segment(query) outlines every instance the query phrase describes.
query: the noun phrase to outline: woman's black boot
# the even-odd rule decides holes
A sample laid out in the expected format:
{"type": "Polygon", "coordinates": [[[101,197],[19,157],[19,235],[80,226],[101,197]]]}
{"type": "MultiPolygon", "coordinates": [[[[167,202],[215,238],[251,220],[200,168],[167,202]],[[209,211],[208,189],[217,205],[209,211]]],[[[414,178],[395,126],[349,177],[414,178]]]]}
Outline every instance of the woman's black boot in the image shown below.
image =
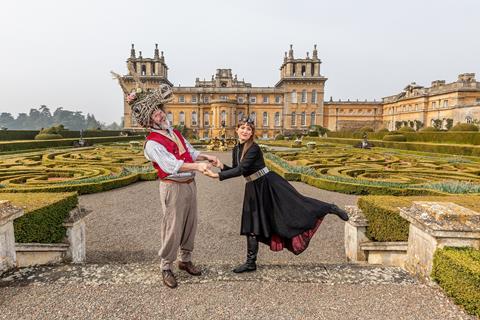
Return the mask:
{"type": "Polygon", "coordinates": [[[336,205],[334,204],[332,204],[331,212],[329,213],[332,213],[336,215],[344,221],[348,221],[349,219],[348,213],[347,212],[336,205]]]}
{"type": "Polygon", "coordinates": [[[239,266],[232,271],[236,273],[251,272],[256,270],[256,262],[258,250],[258,242],[255,236],[250,235],[248,236],[247,237],[247,258],[245,263],[239,266]]]}

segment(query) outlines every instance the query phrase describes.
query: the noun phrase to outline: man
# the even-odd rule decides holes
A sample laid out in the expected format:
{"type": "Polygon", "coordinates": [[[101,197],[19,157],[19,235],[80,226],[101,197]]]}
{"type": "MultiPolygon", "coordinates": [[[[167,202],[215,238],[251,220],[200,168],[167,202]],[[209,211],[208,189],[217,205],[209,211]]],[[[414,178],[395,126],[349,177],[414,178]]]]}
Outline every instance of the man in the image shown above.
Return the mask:
{"type": "Polygon", "coordinates": [[[194,248],[194,241],[197,225],[197,210],[196,187],[194,179],[196,170],[203,173],[210,168],[212,164],[198,161],[207,160],[213,163],[217,163],[217,157],[203,154],[193,148],[189,142],[176,129],[172,129],[165,113],[164,104],[171,100],[171,88],[163,84],[160,89],[135,104],[132,110],[137,122],[144,127],[149,128],[150,132],[145,141],[144,150],[145,157],[152,162],[160,179],[160,199],[164,214],[161,223],[161,229],[162,245],[160,251],[162,275],[164,284],[172,289],[178,286],[172,267],[180,248],[180,260],[178,264],[179,269],[184,270],[195,277],[201,275],[201,271],[192,262],[192,252],[194,248]]]}

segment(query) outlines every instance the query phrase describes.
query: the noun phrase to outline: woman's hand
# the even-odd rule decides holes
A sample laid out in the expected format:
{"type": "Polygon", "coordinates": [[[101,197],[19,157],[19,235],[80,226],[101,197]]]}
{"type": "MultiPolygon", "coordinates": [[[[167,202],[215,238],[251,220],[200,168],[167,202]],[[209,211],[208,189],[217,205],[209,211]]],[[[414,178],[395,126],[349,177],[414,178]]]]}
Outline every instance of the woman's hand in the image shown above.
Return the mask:
{"type": "Polygon", "coordinates": [[[208,170],[203,171],[203,174],[206,176],[213,178],[217,178],[219,177],[218,173],[216,173],[210,170],[211,169],[206,169],[208,170]]]}
{"type": "Polygon", "coordinates": [[[217,157],[216,162],[212,163],[212,165],[218,168],[223,169],[224,167],[223,163],[222,163],[217,157]]]}

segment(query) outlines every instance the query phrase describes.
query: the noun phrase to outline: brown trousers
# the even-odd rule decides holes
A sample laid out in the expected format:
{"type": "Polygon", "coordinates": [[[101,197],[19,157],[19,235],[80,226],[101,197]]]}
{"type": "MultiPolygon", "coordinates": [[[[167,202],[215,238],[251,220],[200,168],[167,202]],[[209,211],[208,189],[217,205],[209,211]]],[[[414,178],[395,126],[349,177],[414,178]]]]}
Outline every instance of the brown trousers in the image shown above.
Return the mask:
{"type": "Polygon", "coordinates": [[[162,270],[166,270],[171,269],[173,263],[176,259],[180,248],[180,261],[187,262],[191,261],[191,257],[194,246],[194,242],[197,226],[197,207],[196,186],[195,182],[188,183],[170,183],[161,181],[159,186],[161,203],[163,211],[163,216],[161,224],[161,233],[162,243],[159,255],[161,258],[161,266],[162,270]]]}

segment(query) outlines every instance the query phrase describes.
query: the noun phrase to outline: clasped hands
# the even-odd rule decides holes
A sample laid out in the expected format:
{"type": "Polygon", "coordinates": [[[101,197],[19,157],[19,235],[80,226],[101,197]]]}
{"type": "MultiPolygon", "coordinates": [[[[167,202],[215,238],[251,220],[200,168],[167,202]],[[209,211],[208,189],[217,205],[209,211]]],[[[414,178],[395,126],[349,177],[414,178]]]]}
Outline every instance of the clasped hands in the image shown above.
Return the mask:
{"type": "Polygon", "coordinates": [[[198,163],[199,166],[198,171],[202,172],[203,174],[212,178],[218,178],[219,175],[211,170],[213,166],[221,169],[223,168],[223,164],[216,156],[210,155],[203,155],[205,159],[209,161],[208,163],[204,162],[205,163],[198,163]]]}

